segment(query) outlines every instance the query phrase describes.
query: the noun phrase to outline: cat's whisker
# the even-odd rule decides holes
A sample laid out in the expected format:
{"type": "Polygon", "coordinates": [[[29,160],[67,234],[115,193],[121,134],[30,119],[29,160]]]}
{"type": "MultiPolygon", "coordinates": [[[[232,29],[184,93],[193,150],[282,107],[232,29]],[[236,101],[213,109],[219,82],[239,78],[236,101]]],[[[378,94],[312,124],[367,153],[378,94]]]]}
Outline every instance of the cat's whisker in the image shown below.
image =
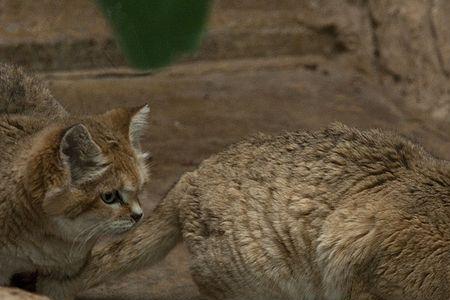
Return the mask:
{"type": "Polygon", "coordinates": [[[104,226],[105,227],[108,223],[108,221],[107,221],[99,223],[96,227],[95,227],[87,234],[85,239],[83,243],[80,243],[80,247],[82,247],[88,243],[91,239],[95,237],[97,233],[101,232],[104,226]]]}
{"type": "Polygon", "coordinates": [[[69,257],[74,258],[83,248],[94,236],[101,231],[102,231],[102,228],[106,226],[110,221],[108,219],[107,221],[95,224],[89,227],[84,230],[77,236],[77,240],[71,245],[73,245],[71,249],[69,257]],[[82,241],[78,241],[79,237],[84,236],[85,234],[85,236],[82,241]]]}
{"type": "Polygon", "coordinates": [[[73,240],[71,247],[69,251],[68,257],[71,262],[74,257],[77,251],[75,251],[75,247],[78,243],[80,238],[98,225],[99,224],[94,224],[80,231],[73,240]]]}

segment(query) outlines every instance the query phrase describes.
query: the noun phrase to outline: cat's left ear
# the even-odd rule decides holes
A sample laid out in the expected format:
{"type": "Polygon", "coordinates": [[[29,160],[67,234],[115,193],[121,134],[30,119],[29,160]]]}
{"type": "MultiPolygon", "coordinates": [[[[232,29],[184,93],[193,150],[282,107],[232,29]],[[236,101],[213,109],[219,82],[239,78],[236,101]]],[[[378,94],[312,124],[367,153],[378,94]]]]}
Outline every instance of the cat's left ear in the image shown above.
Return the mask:
{"type": "Polygon", "coordinates": [[[94,141],[91,136],[88,129],[82,124],[76,124],[66,130],[61,140],[60,147],[60,156],[63,162],[69,169],[72,182],[79,184],[89,181],[100,176],[107,170],[108,166],[107,161],[98,145],[94,141]]]}

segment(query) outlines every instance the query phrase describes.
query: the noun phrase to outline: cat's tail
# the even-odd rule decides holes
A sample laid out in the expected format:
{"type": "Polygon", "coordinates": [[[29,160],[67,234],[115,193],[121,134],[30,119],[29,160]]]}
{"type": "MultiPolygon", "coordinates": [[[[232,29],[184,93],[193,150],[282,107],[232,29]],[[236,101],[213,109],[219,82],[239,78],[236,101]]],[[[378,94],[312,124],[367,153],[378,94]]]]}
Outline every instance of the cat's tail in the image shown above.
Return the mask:
{"type": "Polygon", "coordinates": [[[59,102],[55,100],[48,89],[43,83],[35,77],[27,74],[20,68],[12,65],[4,64],[0,64],[0,114],[15,114],[46,117],[51,119],[62,117],[68,114],[59,102]]]}
{"type": "Polygon", "coordinates": [[[179,202],[183,197],[188,186],[185,181],[189,174],[183,176],[151,214],[138,228],[128,234],[122,239],[108,244],[103,247],[95,249],[87,265],[79,275],[78,281],[83,281],[80,285],[84,288],[88,288],[99,284],[106,280],[111,280],[129,272],[134,271],[148,267],[163,259],[169,252],[181,239],[181,227],[179,219],[179,202]]]}

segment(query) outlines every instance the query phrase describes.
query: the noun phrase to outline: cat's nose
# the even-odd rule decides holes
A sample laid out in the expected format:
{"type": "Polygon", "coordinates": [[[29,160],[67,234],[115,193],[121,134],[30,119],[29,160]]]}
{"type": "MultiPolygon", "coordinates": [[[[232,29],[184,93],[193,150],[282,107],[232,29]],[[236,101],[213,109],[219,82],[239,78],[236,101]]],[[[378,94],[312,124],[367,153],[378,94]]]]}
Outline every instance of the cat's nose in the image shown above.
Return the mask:
{"type": "Polygon", "coordinates": [[[141,219],[143,215],[143,211],[138,201],[135,201],[131,203],[130,208],[131,217],[136,223],[141,219]]]}
{"type": "Polygon", "coordinates": [[[133,213],[132,212],[131,217],[136,223],[142,218],[143,214],[144,213],[133,213]]]}

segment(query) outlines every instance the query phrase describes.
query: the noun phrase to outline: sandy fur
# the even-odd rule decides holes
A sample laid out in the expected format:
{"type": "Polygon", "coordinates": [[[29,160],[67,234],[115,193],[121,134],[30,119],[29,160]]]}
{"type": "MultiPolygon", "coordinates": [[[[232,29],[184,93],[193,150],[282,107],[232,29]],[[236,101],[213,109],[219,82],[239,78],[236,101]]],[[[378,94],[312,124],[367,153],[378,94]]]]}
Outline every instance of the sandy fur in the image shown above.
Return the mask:
{"type": "Polygon", "coordinates": [[[338,124],[317,132],[295,132],[275,137],[261,135],[239,143],[203,162],[196,171],[185,174],[142,226],[122,240],[110,244],[94,252],[90,261],[78,276],[64,282],[54,282],[55,298],[71,298],[77,291],[117,277],[122,274],[148,266],[162,259],[181,238],[187,246],[191,256],[191,273],[204,299],[450,299],[448,270],[450,239],[450,163],[434,158],[419,146],[395,134],[378,131],[361,131],[338,124]]]}
{"type": "Polygon", "coordinates": [[[86,262],[92,248],[100,237],[122,233],[134,227],[138,222],[130,216],[143,213],[138,199],[140,192],[148,177],[148,171],[139,146],[139,138],[149,111],[148,107],[120,108],[96,116],[70,116],[52,96],[42,83],[35,78],[12,66],[0,65],[0,286],[8,285],[13,274],[21,272],[38,272],[39,277],[62,279],[75,275],[86,262]],[[101,194],[117,190],[124,195],[123,202],[109,205],[102,201],[101,194]]]}

